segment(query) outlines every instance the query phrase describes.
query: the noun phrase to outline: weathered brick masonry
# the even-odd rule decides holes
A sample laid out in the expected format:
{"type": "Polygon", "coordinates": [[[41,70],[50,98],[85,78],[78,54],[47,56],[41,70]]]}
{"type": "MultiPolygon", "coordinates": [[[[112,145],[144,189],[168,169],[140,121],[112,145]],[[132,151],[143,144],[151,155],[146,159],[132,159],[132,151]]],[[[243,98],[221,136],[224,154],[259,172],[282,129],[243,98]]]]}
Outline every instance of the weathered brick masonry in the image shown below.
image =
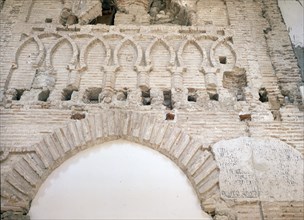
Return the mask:
{"type": "Polygon", "coordinates": [[[26,219],[30,204],[40,186],[50,173],[66,160],[78,152],[102,142],[119,139],[125,139],[148,146],[162,153],[175,162],[188,177],[200,200],[202,209],[216,219],[304,219],[303,156],[304,152],[303,99],[299,90],[301,83],[300,71],[276,0],[127,1],[117,0],[112,5],[107,1],[90,0],[84,1],[38,0],[5,0],[1,10],[0,98],[1,120],[1,219],[26,219]]]}

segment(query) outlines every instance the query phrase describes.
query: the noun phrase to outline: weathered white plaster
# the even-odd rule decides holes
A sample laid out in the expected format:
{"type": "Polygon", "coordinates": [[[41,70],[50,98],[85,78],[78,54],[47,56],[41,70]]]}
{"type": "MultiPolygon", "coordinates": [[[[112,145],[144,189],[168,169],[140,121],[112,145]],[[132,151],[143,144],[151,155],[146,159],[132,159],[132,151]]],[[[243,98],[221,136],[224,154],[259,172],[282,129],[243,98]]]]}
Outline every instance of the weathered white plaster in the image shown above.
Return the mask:
{"type": "Polygon", "coordinates": [[[207,214],[202,211],[197,197],[192,187],[187,178],[178,167],[167,158],[153,150],[143,146],[125,141],[115,141],[99,145],[82,152],[67,161],[54,171],[43,184],[32,203],[30,211],[31,219],[134,219],[209,219],[207,214]]]}
{"type": "Polygon", "coordinates": [[[303,158],[301,154],[283,142],[278,140],[269,138],[265,139],[258,139],[246,137],[241,137],[236,139],[220,141],[213,146],[213,152],[220,168],[220,187],[222,197],[226,199],[239,199],[246,198],[246,200],[277,201],[301,201],[303,198],[303,188],[304,180],[303,175],[304,169],[303,158]]]}

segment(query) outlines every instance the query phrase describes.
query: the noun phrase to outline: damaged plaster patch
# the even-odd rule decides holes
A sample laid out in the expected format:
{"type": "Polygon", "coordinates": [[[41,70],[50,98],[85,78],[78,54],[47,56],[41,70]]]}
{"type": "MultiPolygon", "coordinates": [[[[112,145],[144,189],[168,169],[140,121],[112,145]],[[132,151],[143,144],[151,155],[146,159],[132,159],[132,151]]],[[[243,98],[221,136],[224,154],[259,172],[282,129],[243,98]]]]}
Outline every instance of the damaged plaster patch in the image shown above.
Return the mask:
{"type": "Polygon", "coordinates": [[[236,199],[270,201],[268,200],[285,201],[301,201],[304,195],[303,190],[304,179],[303,175],[304,165],[304,161],[302,155],[297,151],[285,143],[278,140],[270,138],[264,139],[260,139],[245,137],[241,137],[236,139],[220,141],[212,147],[216,159],[220,168],[220,189],[222,198],[227,199],[236,199]]]}

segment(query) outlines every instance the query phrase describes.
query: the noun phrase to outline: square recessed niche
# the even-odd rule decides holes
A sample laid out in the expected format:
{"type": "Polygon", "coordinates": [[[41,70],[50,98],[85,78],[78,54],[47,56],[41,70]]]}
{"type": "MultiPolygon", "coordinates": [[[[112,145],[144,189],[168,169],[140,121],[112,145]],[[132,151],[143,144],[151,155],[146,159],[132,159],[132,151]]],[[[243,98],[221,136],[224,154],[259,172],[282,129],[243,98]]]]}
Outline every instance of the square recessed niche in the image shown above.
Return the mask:
{"type": "Polygon", "coordinates": [[[225,56],[219,56],[219,60],[220,64],[227,64],[227,57],[225,56]]]}

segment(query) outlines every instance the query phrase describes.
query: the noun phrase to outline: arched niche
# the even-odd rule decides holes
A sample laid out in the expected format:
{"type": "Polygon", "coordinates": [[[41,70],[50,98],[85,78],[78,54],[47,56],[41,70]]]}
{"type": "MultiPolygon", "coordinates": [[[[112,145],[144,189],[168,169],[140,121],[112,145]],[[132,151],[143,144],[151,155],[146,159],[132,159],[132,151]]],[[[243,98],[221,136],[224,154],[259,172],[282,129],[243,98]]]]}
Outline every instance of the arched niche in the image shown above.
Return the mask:
{"type": "Polygon", "coordinates": [[[90,40],[89,40],[87,44],[83,46],[80,55],[80,68],[83,70],[87,70],[81,76],[81,77],[80,87],[86,88],[90,88],[99,87],[102,85],[103,75],[102,68],[104,65],[108,65],[111,54],[111,50],[108,44],[101,38],[94,38],[90,40]]]}
{"type": "Polygon", "coordinates": [[[129,38],[125,38],[120,44],[118,44],[114,51],[114,63],[119,65],[120,67],[116,74],[116,83],[115,88],[118,89],[122,89],[126,87],[129,88],[136,88],[137,84],[137,74],[135,70],[134,72],[134,67],[139,65],[141,63],[142,57],[142,51],[141,47],[134,42],[133,39],[129,38]]]}
{"type": "Polygon", "coordinates": [[[151,65],[152,66],[152,70],[150,74],[150,86],[152,87],[156,87],[171,88],[171,74],[167,67],[172,67],[175,63],[176,57],[174,50],[165,39],[156,37],[150,44],[145,52],[145,55],[147,64],[151,65]]]}
{"type": "Polygon", "coordinates": [[[211,219],[206,213],[202,212],[199,201],[196,194],[187,178],[181,170],[171,161],[166,157],[156,151],[141,145],[126,141],[120,140],[95,145],[91,148],[81,152],[66,161],[51,174],[42,185],[32,202],[29,214],[32,220],[37,219],[112,219],[124,219],[128,218],[137,219],[211,219]]]}
{"type": "Polygon", "coordinates": [[[188,88],[204,88],[205,83],[204,76],[201,72],[201,67],[206,66],[207,60],[207,54],[204,47],[203,49],[196,39],[188,37],[183,43],[182,43],[177,53],[177,55],[179,63],[182,67],[186,67],[187,71],[186,70],[183,76],[184,87],[188,88]]]}
{"type": "Polygon", "coordinates": [[[8,82],[8,88],[24,89],[29,90],[35,76],[35,69],[40,63],[40,59],[43,55],[42,54],[44,51],[43,46],[37,37],[32,36],[25,39],[20,45],[16,51],[14,64],[12,70],[12,75],[8,82]],[[41,54],[40,56],[39,51],[41,54]]]}
{"type": "Polygon", "coordinates": [[[55,74],[56,80],[55,89],[59,91],[65,88],[67,84],[70,70],[75,69],[75,68],[78,63],[78,48],[76,44],[69,36],[64,36],[66,37],[59,38],[52,46],[47,53],[46,60],[46,64],[47,68],[52,69],[54,76],[55,74]]]}

